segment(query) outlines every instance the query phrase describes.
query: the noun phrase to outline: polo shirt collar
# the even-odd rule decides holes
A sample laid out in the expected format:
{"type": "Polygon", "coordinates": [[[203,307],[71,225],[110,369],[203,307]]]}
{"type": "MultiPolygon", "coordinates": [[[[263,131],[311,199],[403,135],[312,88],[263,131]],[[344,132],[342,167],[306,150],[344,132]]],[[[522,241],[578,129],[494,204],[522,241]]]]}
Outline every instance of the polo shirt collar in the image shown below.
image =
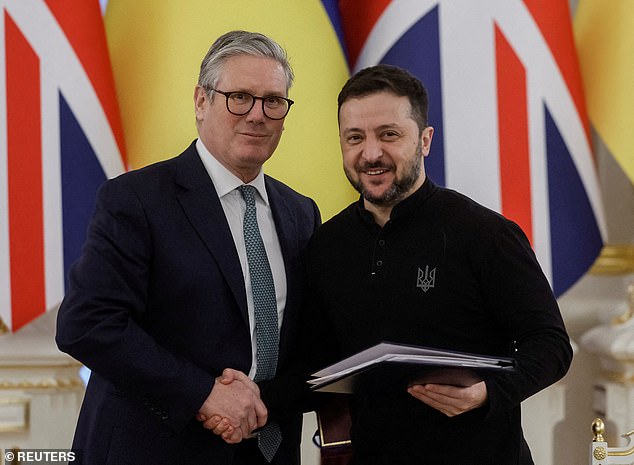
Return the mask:
{"type": "MultiPolygon", "coordinates": [[[[388,224],[395,221],[399,221],[412,215],[419,205],[425,202],[438,188],[436,184],[427,176],[422,186],[409,196],[393,207],[388,224]]],[[[363,197],[361,195],[357,203],[357,208],[364,221],[377,226],[371,213],[365,209],[363,197]]]]}

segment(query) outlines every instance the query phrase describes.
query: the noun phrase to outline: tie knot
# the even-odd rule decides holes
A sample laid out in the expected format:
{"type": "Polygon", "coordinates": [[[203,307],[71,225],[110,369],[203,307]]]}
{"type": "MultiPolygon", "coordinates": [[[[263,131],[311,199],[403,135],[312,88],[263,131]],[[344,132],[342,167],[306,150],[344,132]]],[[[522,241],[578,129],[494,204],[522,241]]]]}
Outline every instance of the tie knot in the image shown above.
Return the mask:
{"type": "Polygon", "coordinates": [[[239,188],[241,194],[247,206],[251,206],[255,204],[255,193],[256,189],[254,186],[248,185],[241,185],[239,188]]]}

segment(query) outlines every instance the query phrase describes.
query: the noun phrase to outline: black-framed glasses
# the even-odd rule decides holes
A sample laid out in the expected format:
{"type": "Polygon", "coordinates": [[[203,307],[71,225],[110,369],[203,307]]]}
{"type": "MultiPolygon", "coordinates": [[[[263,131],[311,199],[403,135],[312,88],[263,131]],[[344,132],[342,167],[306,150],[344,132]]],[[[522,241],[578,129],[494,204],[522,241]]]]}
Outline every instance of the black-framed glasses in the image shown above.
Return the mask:
{"type": "Polygon", "coordinates": [[[274,120],[280,120],[285,118],[294,102],[293,100],[279,96],[255,96],[245,92],[240,91],[226,92],[211,88],[210,90],[225,96],[226,100],[226,107],[229,112],[237,116],[243,116],[250,112],[254,106],[257,99],[261,100],[263,113],[268,118],[274,120]]]}

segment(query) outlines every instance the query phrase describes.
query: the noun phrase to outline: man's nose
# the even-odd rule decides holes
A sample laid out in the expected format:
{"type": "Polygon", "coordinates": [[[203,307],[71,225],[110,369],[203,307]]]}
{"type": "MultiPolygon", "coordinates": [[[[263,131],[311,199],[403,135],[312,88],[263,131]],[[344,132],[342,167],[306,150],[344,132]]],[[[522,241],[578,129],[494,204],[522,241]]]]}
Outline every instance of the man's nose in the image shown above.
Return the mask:
{"type": "Polygon", "coordinates": [[[375,162],[380,159],[383,155],[383,150],[382,145],[378,139],[372,138],[366,138],[365,145],[363,151],[363,158],[368,162],[375,162]]]}
{"type": "Polygon", "coordinates": [[[246,117],[248,121],[260,122],[266,119],[263,109],[263,105],[261,100],[256,100],[251,110],[247,113],[246,117]]]}

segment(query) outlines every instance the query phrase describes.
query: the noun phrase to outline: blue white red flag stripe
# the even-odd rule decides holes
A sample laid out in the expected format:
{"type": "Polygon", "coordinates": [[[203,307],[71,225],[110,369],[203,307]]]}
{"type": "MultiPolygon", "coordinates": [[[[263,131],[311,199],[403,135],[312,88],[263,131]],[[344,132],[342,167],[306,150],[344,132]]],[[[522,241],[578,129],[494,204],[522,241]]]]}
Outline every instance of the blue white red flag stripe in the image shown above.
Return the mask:
{"type": "Polygon", "coordinates": [[[497,96],[498,102],[499,161],[500,167],[501,212],[505,216],[512,218],[522,227],[531,242],[533,230],[531,208],[531,196],[529,147],[528,132],[526,82],[526,70],[508,42],[498,28],[495,27],[497,96]]]}
{"type": "Polygon", "coordinates": [[[81,0],[1,0],[2,16],[0,35],[0,163],[0,318],[12,331],[16,331],[46,311],[55,308],[64,295],[64,279],[71,264],[78,256],[85,237],[88,219],[92,213],[96,189],[105,179],[125,171],[123,138],[107,51],[103,23],[98,2],[81,0]]]}
{"type": "Polygon", "coordinates": [[[382,62],[402,66],[422,79],[430,93],[430,123],[436,130],[430,156],[426,160],[427,172],[434,181],[460,191],[517,222],[524,229],[557,296],[561,295],[585,273],[595,260],[603,244],[606,227],[588,131],[588,124],[572,33],[570,13],[567,0],[490,0],[486,2],[467,0],[339,0],[339,6],[350,67],[354,71],[382,62]]]}
{"type": "Polygon", "coordinates": [[[11,300],[17,308],[25,308],[24,312],[14,315],[13,322],[15,326],[20,327],[43,311],[45,303],[44,284],[44,255],[41,138],[40,128],[32,125],[31,121],[41,121],[40,84],[40,71],[38,57],[9,15],[5,13],[6,73],[7,87],[13,90],[7,94],[7,148],[9,219],[10,254],[12,258],[10,272],[12,282],[19,282],[24,284],[11,287],[11,300]]]}

